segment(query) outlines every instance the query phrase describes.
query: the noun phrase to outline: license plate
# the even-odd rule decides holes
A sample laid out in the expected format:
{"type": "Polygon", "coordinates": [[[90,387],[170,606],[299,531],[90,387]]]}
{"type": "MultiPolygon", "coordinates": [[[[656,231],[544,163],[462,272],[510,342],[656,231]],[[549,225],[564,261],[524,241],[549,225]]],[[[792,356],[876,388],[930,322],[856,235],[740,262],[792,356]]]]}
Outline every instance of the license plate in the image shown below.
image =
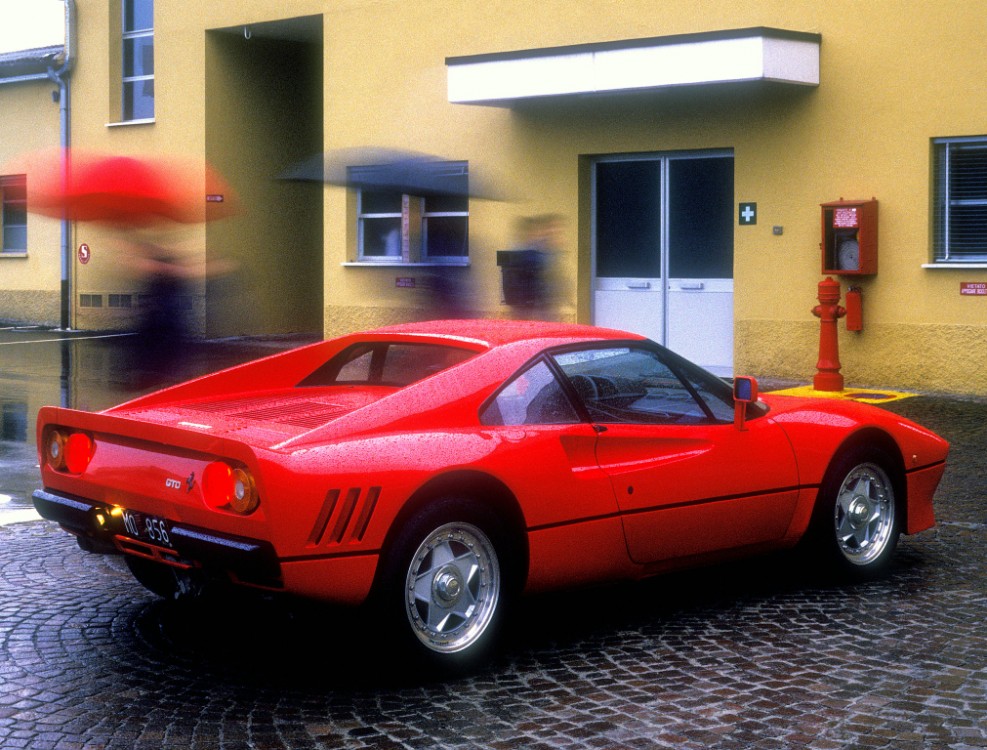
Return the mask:
{"type": "Polygon", "coordinates": [[[124,529],[127,536],[161,546],[172,548],[172,543],[169,534],[169,524],[166,520],[153,516],[124,509],[122,515],[124,529]]]}

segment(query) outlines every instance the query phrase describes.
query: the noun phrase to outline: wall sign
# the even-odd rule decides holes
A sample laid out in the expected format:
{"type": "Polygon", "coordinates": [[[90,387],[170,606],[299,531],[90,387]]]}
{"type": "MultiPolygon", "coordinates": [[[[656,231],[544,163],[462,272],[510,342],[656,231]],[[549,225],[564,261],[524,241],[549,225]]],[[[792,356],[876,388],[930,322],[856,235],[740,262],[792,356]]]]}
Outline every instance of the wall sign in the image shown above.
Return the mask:
{"type": "Polygon", "coordinates": [[[963,296],[987,296],[987,282],[960,282],[960,294],[963,296]]]}
{"type": "Polygon", "coordinates": [[[757,206],[756,202],[743,202],[739,204],[739,224],[743,226],[751,226],[757,224],[757,206]]]}
{"type": "Polygon", "coordinates": [[[77,252],[77,256],[80,263],[84,265],[88,263],[91,258],[91,250],[87,243],[83,243],[79,245],[77,252]]]}

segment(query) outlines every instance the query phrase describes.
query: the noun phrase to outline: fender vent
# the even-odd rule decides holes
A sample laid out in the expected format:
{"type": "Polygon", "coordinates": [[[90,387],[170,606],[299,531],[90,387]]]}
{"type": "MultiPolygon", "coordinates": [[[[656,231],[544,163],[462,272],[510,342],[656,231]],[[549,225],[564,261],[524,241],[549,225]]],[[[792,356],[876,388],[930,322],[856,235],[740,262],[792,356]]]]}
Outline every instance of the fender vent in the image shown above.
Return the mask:
{"type": "Polygon", "coordinates": [[[332,489],[327,492],[325,500],[308,539],[308,546],[335,545],[362,541],[367,529],[381,491],[381,487],[371,487],[364,492],[361,488],[350,488],[344,493],[339,489],[332,489]]]}

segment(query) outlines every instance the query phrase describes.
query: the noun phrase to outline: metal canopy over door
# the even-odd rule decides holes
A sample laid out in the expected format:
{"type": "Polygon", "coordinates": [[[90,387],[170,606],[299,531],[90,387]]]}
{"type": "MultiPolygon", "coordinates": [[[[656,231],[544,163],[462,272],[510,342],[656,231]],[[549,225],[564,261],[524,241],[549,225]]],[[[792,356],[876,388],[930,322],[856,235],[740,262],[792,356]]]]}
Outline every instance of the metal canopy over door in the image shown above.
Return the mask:
{"type": "Polygon", "coordinates": [[[595,162],[593,178],[594,323],[644,334],[716,373],[727,376],[733,372],[733,155],[728,151],[610,158],[595,162]]]}

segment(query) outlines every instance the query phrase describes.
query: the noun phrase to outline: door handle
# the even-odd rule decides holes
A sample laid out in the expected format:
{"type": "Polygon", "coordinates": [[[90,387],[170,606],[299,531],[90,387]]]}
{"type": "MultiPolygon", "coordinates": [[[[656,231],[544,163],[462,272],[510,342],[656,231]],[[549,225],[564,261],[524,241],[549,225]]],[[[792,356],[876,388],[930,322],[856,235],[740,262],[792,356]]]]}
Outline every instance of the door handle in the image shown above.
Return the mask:
{"type": "Polygon", "coordinates": [[[686,282],[679,284],[678,289],[684,291],[697,291],[704,290],[705,286],[704,282],[686,282]]]}
{"type": "Polygon", "coordinates": [[[631,290],[646,290],[651,289],[651,282],[642,282],[640,283],[629,283],[625,286],[631,290]]]}

